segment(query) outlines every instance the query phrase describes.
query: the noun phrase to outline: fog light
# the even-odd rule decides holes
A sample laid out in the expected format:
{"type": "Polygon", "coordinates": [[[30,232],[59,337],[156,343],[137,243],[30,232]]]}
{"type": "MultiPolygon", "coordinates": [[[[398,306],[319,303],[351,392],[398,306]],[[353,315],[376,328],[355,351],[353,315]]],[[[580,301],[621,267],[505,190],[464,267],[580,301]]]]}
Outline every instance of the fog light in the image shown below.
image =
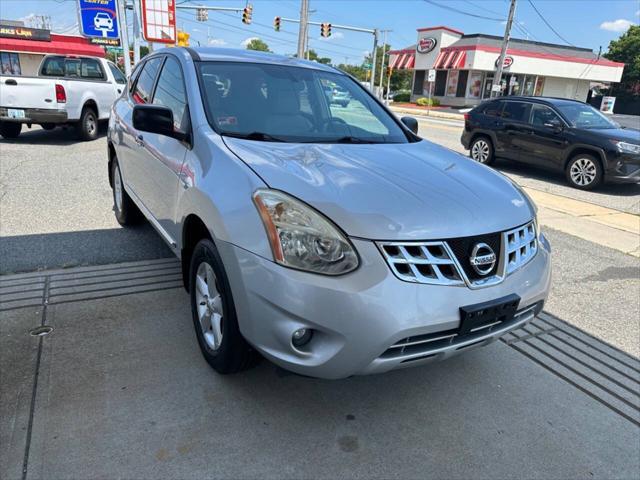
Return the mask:
{"type": "Polygon", "coordinates": [[[294,347],[300,347],[306,345],[311,339],[313,335],[313,330],[304,328],[302,328],[293,332],[292,337],[292,343],[294,347]]]}

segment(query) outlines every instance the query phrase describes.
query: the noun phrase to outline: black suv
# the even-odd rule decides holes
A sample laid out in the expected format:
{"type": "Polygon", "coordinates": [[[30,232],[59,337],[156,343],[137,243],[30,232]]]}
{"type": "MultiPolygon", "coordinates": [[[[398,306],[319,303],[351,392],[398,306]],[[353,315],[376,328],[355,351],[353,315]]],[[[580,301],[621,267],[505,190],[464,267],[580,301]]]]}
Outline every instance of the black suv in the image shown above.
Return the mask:
{"type": "Polygon", "coordinates": [[[486,101],[465,115],[465,125],[461,140],[464,147],[469,150],[472,159],[487,164],[491,164],[496,156],[564,171],[569,185],[581,189],[592,189],[604,181],[634,183],[640,182],[640,131],[621,128],[588,104],[573,100],[541,97],[504,97],[486,101]]]}

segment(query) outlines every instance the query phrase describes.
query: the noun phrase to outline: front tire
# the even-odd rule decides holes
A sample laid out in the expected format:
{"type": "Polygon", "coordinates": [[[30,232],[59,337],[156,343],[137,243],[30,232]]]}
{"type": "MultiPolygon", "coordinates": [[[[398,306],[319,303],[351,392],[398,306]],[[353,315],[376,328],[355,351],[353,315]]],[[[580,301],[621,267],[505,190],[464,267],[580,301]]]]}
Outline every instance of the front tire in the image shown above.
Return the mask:
{"type": "Polygon", "coordinates": [[[9,139],[13,139],[17,138],[20,134],[22,128],[22,124],[17,122],[0,122],[0,135],[5,138],[9,139]]]}
{"type": "Polygon", "coordinates": [[[569,161],[566,167],[565,173],[569,185],[575,188],[585,190],[590,190],[595,188],[602,183],[603,177],[603,169],[598,159],[591,155],[587,154],[578,154],[569,161]]]}
{"type": "Polygon", "coordinates": [[[124,189],[124,185],[118,162],[115,158],[112,163],[111,172],[111,177],[113,188],[113,196],[114,204],[113,208],[116,219],[120,225],[125,226],[133,225],[138,223],[143,215],[124,189]]]}
{"type": "Polygon", "coordinates": [[[477,162],[489,165],[493,163],[495,159],[493,146],[491,140],[487,137],[481,136],[474,139],[470,146],[470,157],[477,162]]]}
{"type": "Polygon", "coordinates": [[[93,109],[89,107],[85,107],[82,111],[81,117],[76,127],[80,139],[86,141],[91,141],[96,139],[98,135],[99,124],[97,115],[93,109]]]}
{"type": "Polygon", "coordinates": [[[195,247],[190,264],[189,280],[193,322],[199,346],[204,357],[211,367],[221,374],[237,373],[254,365],[256,354],[240,333],[231,290],[219,253],[211,240],[203,239],[195,247]]]}

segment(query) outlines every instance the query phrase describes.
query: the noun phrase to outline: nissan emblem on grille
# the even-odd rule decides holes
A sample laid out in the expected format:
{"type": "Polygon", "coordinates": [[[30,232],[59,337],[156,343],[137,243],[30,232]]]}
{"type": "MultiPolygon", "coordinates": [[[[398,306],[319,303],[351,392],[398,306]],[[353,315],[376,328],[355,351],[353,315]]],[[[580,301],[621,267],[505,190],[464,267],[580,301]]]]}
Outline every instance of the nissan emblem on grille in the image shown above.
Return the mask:
{"type": "Polygon", "coordinates": [[[486,275],[491,272],[496,262],[496,256],[492,248],[485,243],[478,243],[473,248],[470,259],[470,263],[476,272],[481,275],[486,275]]]}

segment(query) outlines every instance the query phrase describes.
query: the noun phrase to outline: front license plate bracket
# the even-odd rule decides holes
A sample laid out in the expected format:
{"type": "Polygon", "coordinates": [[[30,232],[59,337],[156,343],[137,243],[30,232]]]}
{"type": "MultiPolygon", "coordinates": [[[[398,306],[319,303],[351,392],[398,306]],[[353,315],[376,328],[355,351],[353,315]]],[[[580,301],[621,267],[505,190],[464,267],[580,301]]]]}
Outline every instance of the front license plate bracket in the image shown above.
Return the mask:
{"type": "Polygon", "coordinates": [[[517,311],[520,300],[520,296],[512,294],[507,296],[478,304],[460,307],[460,314],[461,320],[458,335],[460,336],[472,334],[482,330],[482,327],[486,327],[497,322],[504,323],[512,320],[517,311]]]}

